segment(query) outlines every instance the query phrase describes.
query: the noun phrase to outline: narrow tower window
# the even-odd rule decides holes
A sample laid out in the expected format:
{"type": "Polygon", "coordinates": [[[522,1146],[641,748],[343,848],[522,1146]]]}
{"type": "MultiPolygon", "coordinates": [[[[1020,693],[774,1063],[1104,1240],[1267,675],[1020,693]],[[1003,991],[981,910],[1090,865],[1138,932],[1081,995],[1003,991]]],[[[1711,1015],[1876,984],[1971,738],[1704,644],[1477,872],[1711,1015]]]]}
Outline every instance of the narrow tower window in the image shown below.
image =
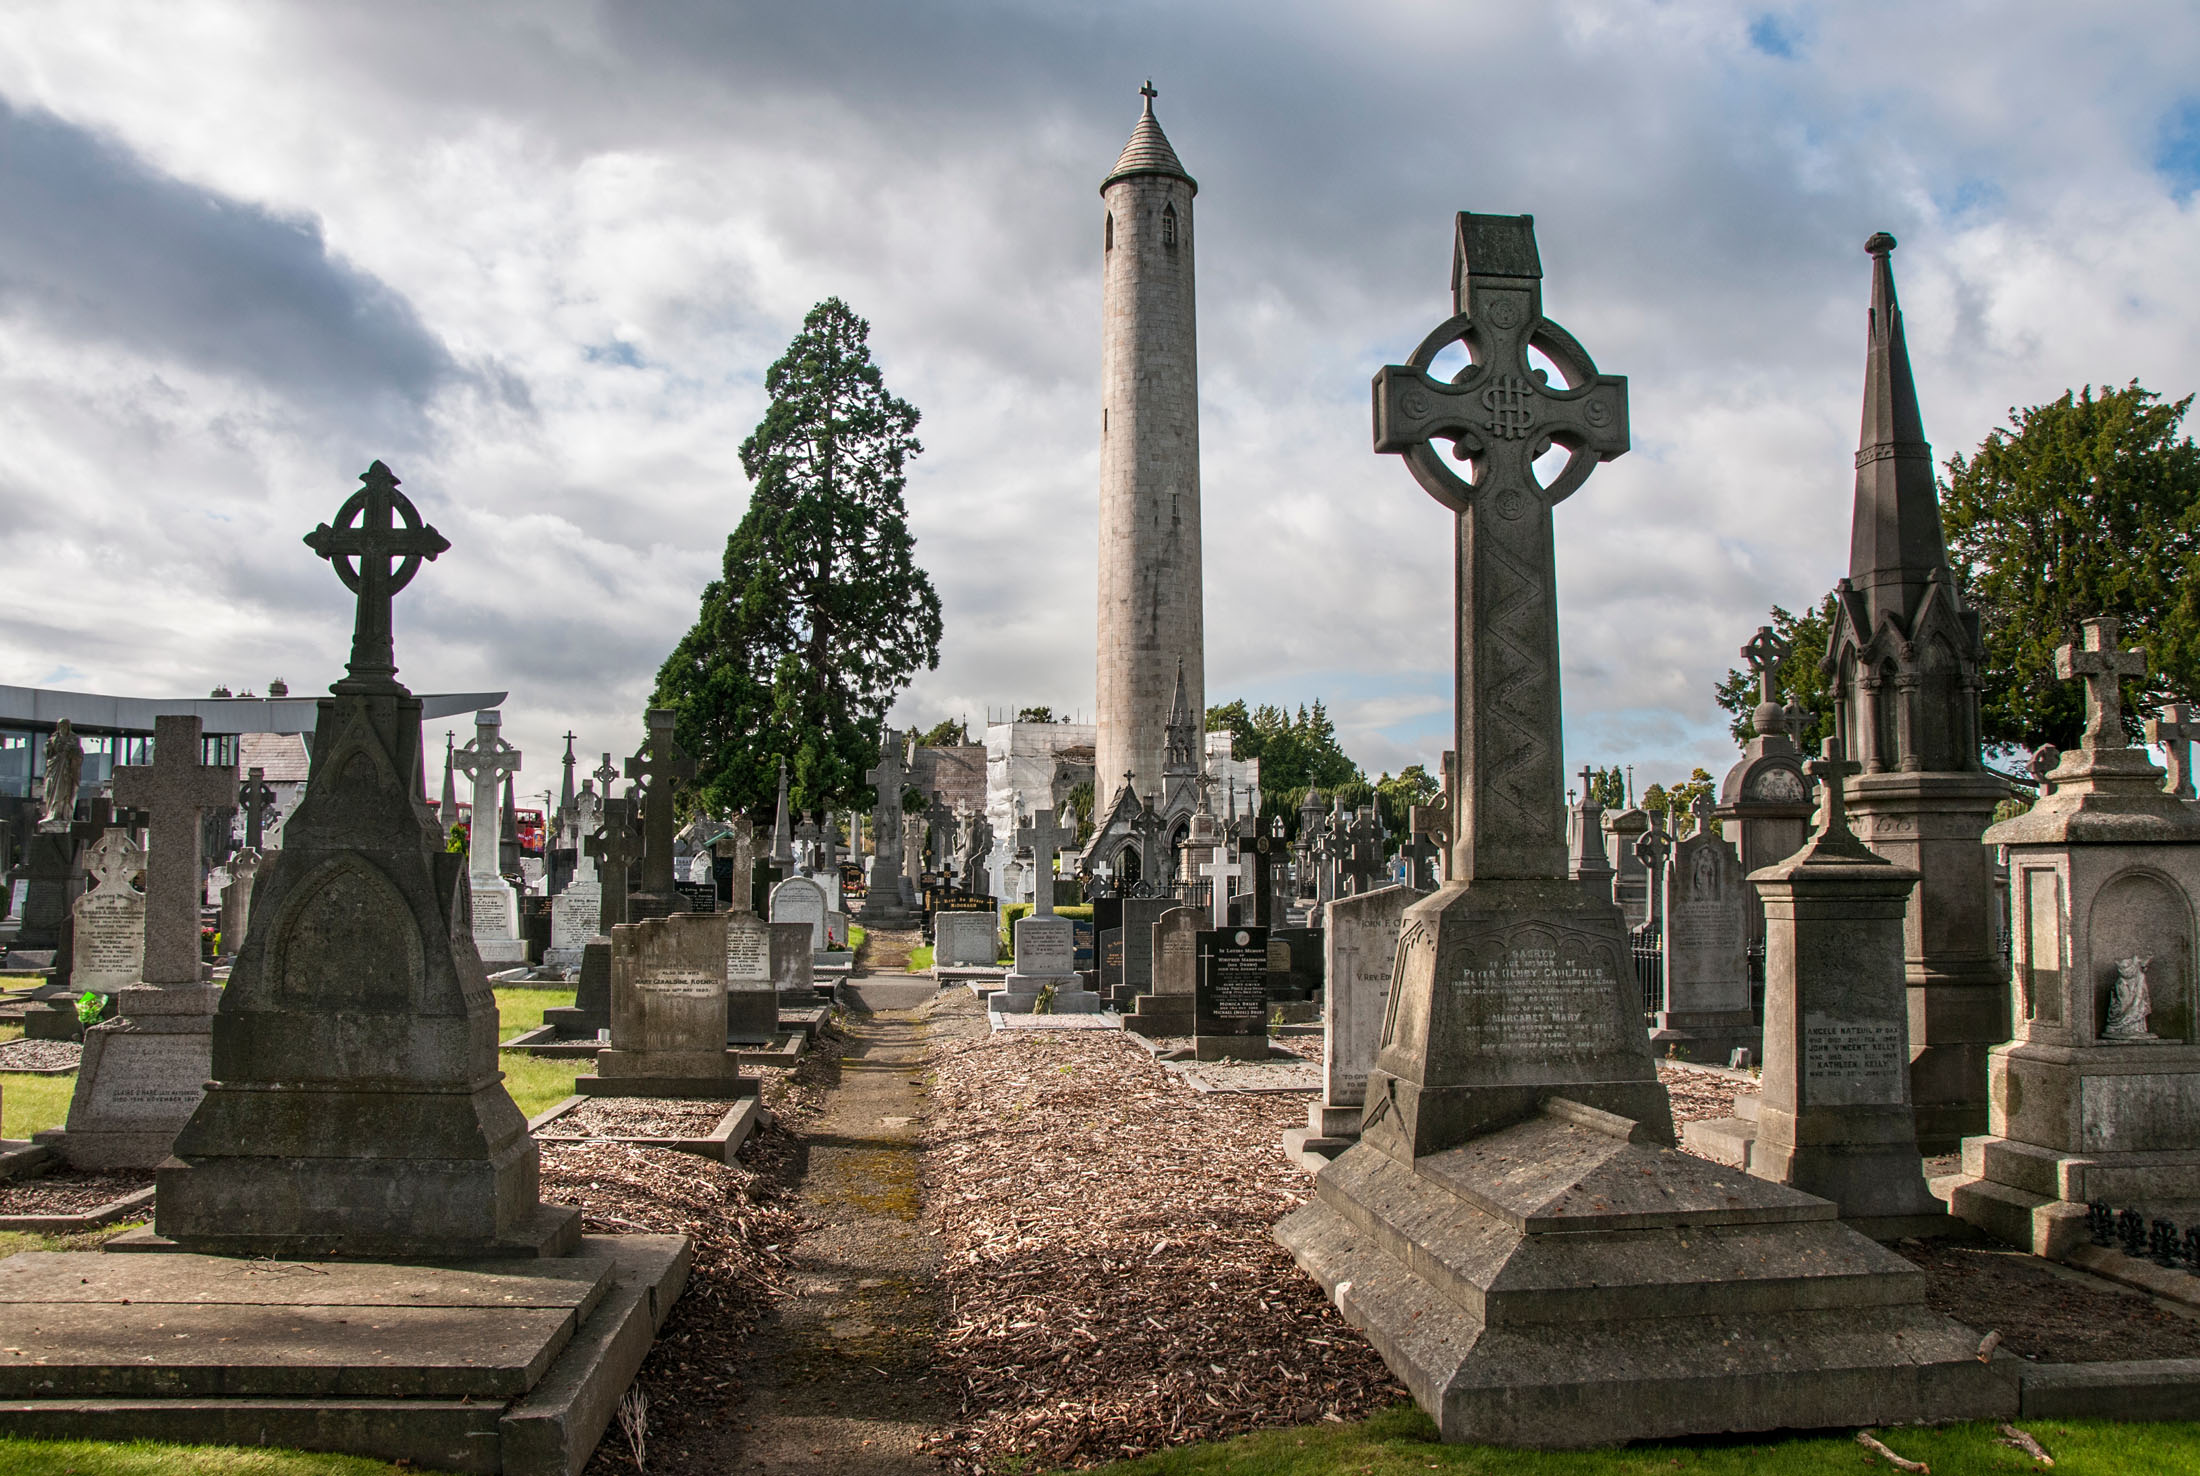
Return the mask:
{"type": "Polygon", "coordinates": [[[1114,243],[1114,225],[1112,211],[1106,214],[1105,229],[1105,241],[1104,250],[1112,251],[1114,243]]]}
{"type": "Polygon", "coordinates": [[[1172,204],[1165,206],[1162,216],[1162,243],[1165,248],[1173,248],[1178,244],[1177,217],[1172,204]]]}

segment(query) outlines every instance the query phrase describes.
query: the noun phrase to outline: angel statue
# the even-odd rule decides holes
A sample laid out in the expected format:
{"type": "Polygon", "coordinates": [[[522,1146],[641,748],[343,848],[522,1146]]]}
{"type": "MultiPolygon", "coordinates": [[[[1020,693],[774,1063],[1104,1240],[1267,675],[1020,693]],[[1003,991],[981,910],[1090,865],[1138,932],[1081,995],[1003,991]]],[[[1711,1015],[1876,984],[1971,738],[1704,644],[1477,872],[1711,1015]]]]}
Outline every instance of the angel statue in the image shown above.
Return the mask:
{"type": "Polygon", "coordinates": [[[56,724],[45,743],[42,806],[39,829],[47,831],[65,830],[72,824],[84,760],[83,748],[70,720],[63,717],[56,724]]]}
{"type": "Polygon", "coordinates": [[[2148,1029],[2148,1018],[2151,1008],[2149,987],[2145,972],[2152,962],[2151,956],[2133,956],[2115,961],[2117,976],[2110,989],[2107,1020],[2102,1033],[2103,1040],[2113,1042],[2149,1041],[2159,1039],[2148,1029]]]}

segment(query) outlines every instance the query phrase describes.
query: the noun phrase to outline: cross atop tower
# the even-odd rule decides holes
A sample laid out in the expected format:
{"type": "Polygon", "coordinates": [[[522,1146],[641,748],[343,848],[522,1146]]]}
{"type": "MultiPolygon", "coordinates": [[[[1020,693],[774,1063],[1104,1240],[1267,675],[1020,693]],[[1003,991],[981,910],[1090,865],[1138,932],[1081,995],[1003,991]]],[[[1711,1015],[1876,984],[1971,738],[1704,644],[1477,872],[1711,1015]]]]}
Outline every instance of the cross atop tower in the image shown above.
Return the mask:
{"type": "Polygon", "coordinates": [[[147,813],[146,915],[143,978],[147,984],[164,987],[197,987],[203,980],[199,928],[199,899],[204,877],[202,842],[204,811],[235,805],[237,793],[234,767],[201,764],[201,720],[196,716],[157,716],[152,764],[117,768],[113,773],[115,802],[147,813]]]}
{"type": "Polygon", "coordinates": [[[1567,869],[1552,508],[1584,483],[1593,468],[1629,449],[1625,378],[1601,374],[1573,336],[1543,317],[1540,267],[1531,218],[1462,213],[1457,217],[1454,268],[1455,314],[1429,334],[1406,362],[1381,369],[1374,380],[1374,446],[1378,452],[1402,455],[1420,486],[1454,515],[1458,577],[1455,619],[1457,771],[1452,879],[1564,877],[1567,869]],[[1448,381],[1428,373],[1439,354],[1455,342],[1467,345],[1471,363],[1448,381]],[[1545,484],[1534,471],[1535,460],[1555,444],[1569,452],[1563,468],[1545,484]],[[1533,348],[1555,365],[1566,383],[1556,387],[1527,357],[1533,348]],[[1463,479],[1447,462],[1464,462],[1470,474],[1463,479]]]}
{"type": "Polygon", "coordinates": [[[2113,617],[2103,617],[2082,621],[2083,645],[2065,644],[2056,650],[2056,674],[2063,680],[2078,678],[2085,680],[2088,716],[2080,747],[2088,751],[2126,747],[2122,721],[2121,678],[2144,676],[2148,665],[2143,651],[2120,649],[2120,623],[2113,617]]]}
{"type": "Polygon", "coordinates": [[[1153,101],[1158,95],[1157,91],[1149,77],[1140,90],[1140,95],[1146,100],[1145,106],[1150,110],[1153,101]]]}
{"type": "Polygon", "coordinates": [[[363,486],[344,502],[333,525],[324,523],[304,537],[308,548],[330,561],[344,585],[358,596],[352,649],[346,676],[331,688],[337,692],[405,692],[395,679],[392,609],[393,596],[411,582],[422,558],[432,560],[451,546],[435,528],[425,524],[387,466],[377,459],[361,477],[363,486]]]}

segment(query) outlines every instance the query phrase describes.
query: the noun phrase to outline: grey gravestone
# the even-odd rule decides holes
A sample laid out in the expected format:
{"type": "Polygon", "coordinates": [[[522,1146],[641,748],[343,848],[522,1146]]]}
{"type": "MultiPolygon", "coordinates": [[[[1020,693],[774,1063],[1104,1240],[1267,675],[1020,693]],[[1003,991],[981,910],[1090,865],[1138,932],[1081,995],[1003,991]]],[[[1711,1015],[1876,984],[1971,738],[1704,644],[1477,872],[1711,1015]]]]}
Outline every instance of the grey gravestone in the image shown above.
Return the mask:
{"type": "Polygon", "coordinates": [[[609,1045],[597,1052],[595,1075],[578,1077],[575,1088],[581,1094],[714,1099],[754,1093],[756,1081],[741,1076],[737,1056],[726,1048],[728,995],[725,914],[682,912],[619,927],[613,933],[612,1015],[609,1045]]]}
{"type": "MultiPolygon", "coordinates": [[[[1754,733],[1741,758],[1723,777],[1717,814],[1726,835],[1736,843],[1743,875],[1782,862],[1802,847],[1809,833],[1813,806],[1795,735],[1790,732],[1788,713],[1778,698],[1779,675],[1792,653],[1790,645],[1768,626],[1760,628],[1740,652],[1759,684],[1760,701],[1752,716],[1754,733]]],[[[1749,942],[1759,944],[1764,936],[1763,904],[1751,893],[1748,914],[1749,942]]]]}
{"type": "MultiPolygon", "coordinates": [[[[611,963],[610,929],[625,921],[629,890],[626,878],[633,860],[639,855],[640,838],[630,823],[628,797],[606,797],[601,800],[599,833],[584,837],[579,848],[596,870],[599,898],[595,933],[581,944],[575,1004],[546,1010],[543,1015],[563,1039],[592,1039],[609,1027],[611,963]]],[[[609,755],[598,775],[608,785],[609,755]]]]}
{"type": "Polygon", "coordinates": [[[771,925],[750,912],[722,913],[726,930],[727,1041],[732,1042],[765,1042],[778,1034],[779,997],[775,983],[771,945],[771,925]]]}
{"type": "Polygon", "coordinates": [[[463,858],[449,853],[421,794],[421,703],[395,680],[390,597],[448,544],[420,518],[379,461],[338,515],[306,540],[359,595],[349,672],[318,705],[311,778],[256,898],[260,919],[240,955],[214,1021],[212,1085],[158,1173],[156,1232],[192,1250],[259,1256],[453,1257],[564,1254],[579,1243],[579,1211],[538,1202],[539,1153],[497,1070],[496,1006],[465,921],[463,858]]]}
{"type": "Polygon", "coordinates": [[[599,936],[602,908],[602,887],[594,855],[578,853],[574,870],[566,885],[551,901],[551,937],[543,960],[547,967],[568,971],[579,968],[583,950],[590,939],[599,936]]]}
{"type": "Polygon", "coordinates": [[[2083,645],[2058,652],[2058,670],[2088,677],[2088,721],[2080,750],[2059,755],[2032,810],[1988,829],[1985,843],[2008,848],[2011,887],[2015,1039],[1992,1052],[1989,1133],[1966,1141],[1962,1174],[1948,1196],[1954,1214],[2038,1255],[2061,1258],[2084,1240],[2087,1202],[2142,1208],[2200,1201],[2200,1025],[2196,1019],[2195,918],[2200,916],[2200,807],[2178,796],[2181,754],[2166,777],[2142,750],[2124,746],[2116,668],[2135,663],[2103,660],[2121,644],[2112,621],[2087,621],[2083,645]]]}
{"type": "Polygon", "coordinates": [[[773,984],[780,1003],[785,1006],[809,1007],[818,1003],[814,983],[814,951],[810,945],[811,936],[808,923],[767,923],[773,984]]]}
{"type": "Polygon", "coordinates": [[[803,922],[811,925],[813,954],[827,951],[826,907],[823,891],[807,877],[795,876],[780,883],[772,890],[769,908],[769,920],[773,922],[803,922]]]}
{"type": "Polygon", "coordinates": [[[233,803],[236,783],[233,766],[201,764],[200,718],[157,716],[153,764],[115,770],[116,800],[149,816],[145,869],[143,986],[126,986],[116,994],[119,1017],[87,1031],[62,1149],[72,1165],[81,1168],[154,1167],[166,1159],[177,1132],[200,1103],[213,1055],[213,1013],[222,991],[207,983],[200,931],[205,813],[233,803]]]}
{"type": "Polygon", "coordinates": [[[78,993],[88,990],[110,995],[138,985],[143,977],[145,930],[145,897],[132,883],[143,867],[143,852],[124,828],[108,829],[87,851],[87,872],[93,886],[74,902],[74,937],[69,990],[78,993]]]}
{"type": "Polygon", "coordinates": [[[1361,1140],[1319,1172],[1314,1197],[1274,1231],[1416,1395],[1444,1439],[1575,1445],[1822,1422],[1834,1383],[1842,1423],[2009,1416],[2015,1389],[1977,1356],[1978,1335],[1925,1308],[1917,1268],[1828,1218],[1825,1201],[1672,1151],[1672,1112],[1651,1060],[1620,910],[1568,875],[1552,508],[1628,445],[1626,382],[1599,374],[1576,340],[1543,317],[1540,265],[1529,218],[1459,215],[1454,314],[1374,383],[1376,449],[1405,456],[1418,482],[1454,517],[1457,823],[1449,882],[1405,912],[1382,1047],[1369,1077],[1361,1140]],[[1751,1241],[1746,1276],[1709,1252],[1731,1232],[1751,1241]],[[1462,339],[1476,347],[1465,370],[1441,379],[1428,370],[1462,339]],[[1568,453],[1555,475],[1537,476],[1533,459],[1551,445],[1568,453]],[[1730,1388],[1746,1379],[1742,1398],[1675,1397],[1674,1390],[1730,1388]],[[1532,345],[1556,372],[1530,365],[1532,345]]]}
{"type": "Polygon", "coordinates": [[[1322,928],[1275,928],[1268,929],[1271,969],[1269,986],[1272,999],[1283,1002],[1302,1002],[1312,1000],[1324,987],[1326,976],[1325,932],[1322,928]]]}
{"type": "Polygon", "coordinates": [[[1123,903],[1123,979],[1114,1001],[1118,1009],[1129,1009],[1138,996],[1153,992],[1154,926],[1163,914],[1176,906],[1173,900],[1164,898],[1126,898],[1123,903]]]}
{"type": "Polygon", "coordinates": [[[1124,1018],[1124,1028],[1151,1038],[1187,1036],[1193,1032],[1197,973],[1197,937],[1206,921],[1196,909],[1171,905],[1151,927],[1152,989],[1138,997],[1132,1013],[1124,1018]]]}
{"type": "MultiPolygon", "coordinates": [[[[1945,1211],[1925,1185],[1910,1094],[1907,990],[1903,960],[1903,918],[1917,874],[1883,860],[1848,831],[1842,800],[1843,777],[1858,767],[1842,759],[1838,739],[1827,739],[1822,757],[1806,765],[1823,794],[1818,830],[1800,852],[1750,878],[1764,899],[1769,934],[1763,1081],[1747,1163],[1749,1173],[1834,1201],[1844,1217],[1888,1238],[1945,1220],[1945,1211]]],[[[1704,1140],[1706,1155],[1730,1159],[1711,1140],[1735,1136],[1734,1119],[1691,1125],[1690,1142],[1704,1140]]]]}
{"type": "Polygon", "coordinates": [[[1015,924],[1015,967],[1004,977],[1002,991],[989,1001],[992,1008],[1009,1012],[1029,1011],[1042,991],[1053,989],[1053,1008],[1059,1012],[1095,1013],[1101,1006],[1097,996],[1080,988],[1075,965],[1075,928],[1070,919],[1051,914],[1023,916],[1015,924]]]}
{"type": "Polygon", "coordinates": [[[522,754],[501,737],[501,714],[493,709],[476,713],[476,736],[455,752],[454,765],[472,781],[468,866],[472,932],[477,951],[484,964],[499,967],[525,962],[525,951],[520,932],[518,894],[501,872],[502,793],[509,775],[519,770],[522,754]]]}
{"type": "Polygon", "coordinates": [[[1321,1099],[1309,1107],[1308,1138],[1303,1146],[1331,1157],[1358,1138],[1368,1079],[1377,1059],[1404,912],[1424,894],[1395,885],[1329,903],[1325,911],[1326,989],[1324,996],[1324,1079],[1321,1099]]]}
{"type": "Polygon", "coordinates": [[[227,878],[222,891],[221,916],[221,953],[232,956],[240,951],[249,932],[252,891],[257,875],[266,863],[261,851],[248,847],[238,851],[225,866],[227,878]]]}
{"type": "Polygon", "coordinates": [[[1662,1056],[1676,1049],[1684,1059],[1723,1064],[1738,1047],[1761,1059],[1762,1041],[1751,1007],[1747,952],[1751,902],[1735,847],[1709,829],[1709,796],[1701,797],[1696,832],[1676,843],[1665,875],[1666,897],[1663,941],[1666,976],[1665,1005],[1653,1021],[1652,1044],[1662,1056]]]}
{"type": "Polygon", "coordinates": [[[1201,931],[1195,937],[1196,964],[1193,1057],[1203,1061],[1234,1059],[1264,1060],[1269,1056],[1267,992],[1268,956],[1266,931],[1257,927],[1201,931]]]}
{"type": "Polygon", "coordinates": [[[935,968],[990,968],[996,965],[999,951],[997,914],[989,909],[984,911],[939,911],[933,916],[935,968]]]}
{"type": "Polygon", "coordinates": [[[658,916],[681,906],[675,892],[674,848],[677,825],[677,790],[693,781],[696,765],[674,738],[675,713],[668,709],[651,709],[646,713],[647,738],[640,752],[625,760],[624,777],[643,786],[641,805],[642,854],[641,911],[658,916]]]}

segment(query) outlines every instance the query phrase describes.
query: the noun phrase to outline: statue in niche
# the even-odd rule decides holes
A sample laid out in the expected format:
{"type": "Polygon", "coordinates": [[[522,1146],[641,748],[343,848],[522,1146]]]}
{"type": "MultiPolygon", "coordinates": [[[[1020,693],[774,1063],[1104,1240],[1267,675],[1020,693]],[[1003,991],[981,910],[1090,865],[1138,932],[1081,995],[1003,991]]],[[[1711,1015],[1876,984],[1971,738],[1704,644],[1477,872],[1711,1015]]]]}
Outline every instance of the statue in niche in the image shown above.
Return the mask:
{"type": "Polygon", "coordinates": [[[1714,902],[1720,900],[1719,870],[1716,855],[1707,847],[1698,851],[1693,862],[1692,877],[1692,900],[1702,902],[1714,902]]]}
{"type": "Polygon", "coordinates": [[[2116,960],[2116,978],[2110,988],[2107,1019],[2102,1032],[2103,1040],[2109,1042],[2153,1041],[2159,1038],[2148,1029],[2148,1019],[2151,1009],[2150,992],[2146,972],[2152,961],[2152,956],[2134,956],[2116,960]]]}
{"type": "Polygon", "coordinates": [[[84,760],[82,741],[74,734],[72,722],[64,717],[57,722],[44,746],[44,773],[40,829],[46,831],[65,830],[72,824],[84,760]]]}

